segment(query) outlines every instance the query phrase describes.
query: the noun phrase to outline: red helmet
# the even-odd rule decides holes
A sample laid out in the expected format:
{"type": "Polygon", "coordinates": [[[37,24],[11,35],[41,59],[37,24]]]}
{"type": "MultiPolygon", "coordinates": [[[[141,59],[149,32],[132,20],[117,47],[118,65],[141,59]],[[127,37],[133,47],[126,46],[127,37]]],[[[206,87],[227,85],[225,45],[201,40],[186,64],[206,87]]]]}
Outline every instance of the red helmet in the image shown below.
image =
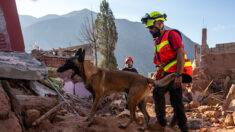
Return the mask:
{"type": "Polygon", "coordinates": [[[125,61],[125,63],[126,65],[127,61],[132,61],[133,63],[133,61],[132,57],[127,57],[125,61]]]}

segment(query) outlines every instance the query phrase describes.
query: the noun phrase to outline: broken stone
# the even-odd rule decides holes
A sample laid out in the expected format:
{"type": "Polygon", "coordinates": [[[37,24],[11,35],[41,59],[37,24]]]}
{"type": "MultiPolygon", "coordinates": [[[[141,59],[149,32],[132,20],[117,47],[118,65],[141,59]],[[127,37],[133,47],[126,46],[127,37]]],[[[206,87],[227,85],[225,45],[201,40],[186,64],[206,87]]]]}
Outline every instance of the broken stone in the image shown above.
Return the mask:
{"type": "Polygon", "coordinates": [[[233,118],[231,114],[227,114],[226,118],[225,119],[225,125],[228,126],[233,126],[234,125],[233,118]]]}
{"type": "Polygon", "coordinates": [[[222,116],[225,116],[226,112],[224,111],[221,112],[222,116]]]}
{"type": "Polygon", "coordinates": [[[11,112],[9,114],[9,118],[5,120],[0,120],[0,131],[3,132],[22,132],[22,129],[18,119],[15,115],[15,113],[11,112]]]}
{"type": "Polygon", "coordinates": [[[187,125],[189,129],[194,130],[199,129],[203,126],[202,125],[203,120],[201,119],[190,119],[192,120],[188,120],[187,125]]]}
{"type": "Polygon", "coordinates": [[[19,107],[19,111],[22,113],[23,113],[30,109],[36,109],[40,111],[42,115],[44,113],[45,113],[55,106],[57,103],[56,99],[47,97],[36,96],[22,95],[16,95],[16,98],[18,102],[19,107]]]}
{"type": "Polygon", "coordinates": [[[222,125],[218,123],[213,123],[213,126],[217,127],[221,127],[222,125]]]}
{"type": "Polygon", "coordinates": [[[202,114],[200,113],[196,113],[195,116],[197,118],[202,118],[202,114]]]}
{"type": "Polygon", "coordinates": [[[110,113],[106,113],[101,115],[103,117],[107,117],[112,115],[110,113]]]}
{"type": "Polygon", "coordinates": [[[233,129],[235,127],[233,126],[228,126],[225,128],[229,129],[233,129]]]}
{"type": "Polygon", "coordinates": [[[226,100],[223,107],[224,107],[224,110],[228,110],[227,109],[232,101],[234,96],[235,96],[235,84],[233,84],[230,88],[228,93],[226,97],[226,100]]]}
{"type": "Polygon", "coordinates": [[[136,120],[137,124],[143,124],[144,122],[144,116],[141,116],[137,115],[136,120]]]}
{"type": "Polygon", "coordinates": [[[226,76],[225,80],[223,86],[224,84],[224,90],[227,90],[228,84],[231,78],[228,76],[226,76]]]}
{"type": "Polygon", "coordinates": [[[63,115],[67,114],[69,112],[65,109],[63,109],[59,111],[58,114],[63,115]]]}
{"type": "Polygon", "coordinates": [[[117,100],[114,100],[113,104],[120,106],[122,101],[121,99],[117,100]]]}
{"type": "Polygon", "coordinates": [[[33,57],[26,53],[18,52],[0,52],[0,77],[5,78],[19,79],[32,80],[41,80],[46,78],[48,73],[48,71],[44,64],[43,64],[37,60],[33,57]]]}
{"type": "Polygon", "coordinates": [[[7,119],[9,114],[11,110],[11,105],[9,101],[9,98],[5,91],[3,89],[1,83],[0,86],[0,119],[7,119]]]}
{"type": "Polygon", "coordinates": [[[190,104],[191,108],[196,108],[200,106],[200,104],[198,102],[192,101],[188,104],[190,104]]]}
{"type": "Polygon", "coordinates": [[[209,117],[218,117],[222,114],[218,111],[206,111],[203,113],[209,117]]]}
{"type": "Polygon", "coordinates": [[[129,118],[130,116],[130,111],[126,109],[123,111],[118,115],[116,116],[119,118],[129,118]]]}
{"type": "Polygon", "coordinates": [[[185,112],[186,111],[190,111],[191,109],[190,103],[189,105],[188,103],[184,105],[185,112]]]}
{"type": "Polygon", "coordinates": [[[224,120],[224,118],[219,118],[221,119],[218,119],[220,123],[224,123],[225,118],[224,120]]]}
{"type": "Polygon", "coordinates": [[[215,106],[219,103],[221,103],[219,101],[213,98],[209,97],[208,96],[207,105],[214,106],[215,106]]]}
{"type": "Polygon", "coordinates": [[[53,128],[53,126],[49,120],[44,120],[39,126],[39,128],[43,131],[51,131],[49,130],[53,128]]]}
{"type": "Polygon", "coordinates": [[[207,132],[208,129],[207,128],[203,128],[199,130],[202,132],[207,132]]]}
{"type": "Polygon", "coordinates": [[[56,115],[53,120],[53,123],[58,122],[60,122],[66,120],[66,117],[64,117],[66,116],[56,115]]]}
{"type": "Polygon", "coordinates": [[[217,118],[212,117],[210,120],[211,122],[215,123],[219,123],[219,122],[217,118]]]}
{"type": "Polygon", "coordinates": [[[230,104],[228,108],[229,111],[235,111],[235,99],[233,99],[230,104]]]}
{"type": "Polygon", "coordinates": [[[54,96],[58,94],[53,90],[47,87],[36,81],[30,81],[30,87],[37,95],[42,96],[50,95],[54,95],[54,96]]]}
{"type": "Polygon", "coordinates": [[[209,110],[213,110],[213,108],[209,106],[203,105],[204,106],[199,106],[198,109],[201,113],[205,113],[204,112],[209,110]]]}
{"type": "Polygon", "coordinates": [[[235,112],[233,112],[233,115],[232,113],[234,123],[235,125],[235,112]]]}
{"type": "Polygon", "coordinates": [[[27,127],[31,127],[32,123],[37,119],[40,117],[40,111],[39,111],[35,109],[29,109],[31,110],[27,110],[25,113],[25,123],[27,127]]]}

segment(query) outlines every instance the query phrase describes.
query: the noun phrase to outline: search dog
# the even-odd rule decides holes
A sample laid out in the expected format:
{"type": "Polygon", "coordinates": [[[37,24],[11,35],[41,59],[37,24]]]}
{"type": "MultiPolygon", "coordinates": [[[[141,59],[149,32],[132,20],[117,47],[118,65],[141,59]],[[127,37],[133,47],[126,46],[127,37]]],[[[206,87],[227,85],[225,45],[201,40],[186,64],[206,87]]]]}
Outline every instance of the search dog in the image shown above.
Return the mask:
{"type": "Polygon", "coordinates": [[[147,129],[149,120],[150,118],[146,110],[146,100],[150,92],[149,84],[153,84],[159,86],[165,86],[173,80],[175,79],[176,75],[175,73],[170,74],[162,79],[160,80],[155,80],[148,78],[136,73],[126,71],[114,70],[110,70],[98,68],[91,63],[87,60],[85,60],[85,50],[80,49],[76,52],[75,56],[70,58],[66,60],[65,64],[57,69],[57,72],[63,72],[70,69],[74,70],[74,75],[77,74],[83,79],[87,89],[92,93],[93,97],[93,105],[90,114],[88,118],[88,128],[93,124],[94,116],[98,106],[101,102],[104,96],[112,94],[112,93],[128,91],[128,102],[130,113],[130,118],[128,122],[124,124],[120,124],[118,128],[125,128],[129,126],[132,122],[136,120],[135,111],[137,106],[143,114],[145,119],[144,126],[138,129],[142,131],[147,129]]]}

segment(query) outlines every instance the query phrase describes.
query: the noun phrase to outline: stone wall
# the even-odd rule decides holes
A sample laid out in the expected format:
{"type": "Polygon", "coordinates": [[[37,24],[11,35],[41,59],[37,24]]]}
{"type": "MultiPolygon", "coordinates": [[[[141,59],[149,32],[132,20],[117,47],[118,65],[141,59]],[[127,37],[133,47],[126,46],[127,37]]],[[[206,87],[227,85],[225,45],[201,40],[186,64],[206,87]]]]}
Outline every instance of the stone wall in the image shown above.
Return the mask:
{"type": "Polygon", "coordinates": [[[52,67],[57,68],[63,65],[64,65],[65,61],[66,61],[67,57],[52,56],[43,56],[43,61],[47,67],[52,67]]]}
{"type": "MultiPolygon", "coordinates": [[[[67,56],[46,56],[44,55],[40,56],[42,55],[30,54],[33,56],[38,60],[41,62],[45,63],[46,66],[49,67],[57,68],[61,66],[65,63],[66,59],[70,58],[67,56]]],[[[92,56],[86,55],[85,58],[85,60],[89,60],[90,62],[94,64],[94,56],[92,56]]]]}
{"type": "MultiPolygon", "coordinates": [[[[198,54],[195,54],[195,60],[199,54],[200,55],[200,62],[198,68],[197,65],[199,63],[193,64],[195,65],[193,78],[193,88],[194,90],[198,90],[200,91],[205,89],[212,80],[213,80],[213,82],[208,90],[212,90],[214,92],[223,91],[225,96],[228,90],[228,89],[231,85],[231,84],[235,83],[235,53],[235,42],[216,44],[216,47],[210,48],[208,47],[207,42],[207,38],[206,29],[202,29],[202,39],[201,52],[198,54]],[[225,86],[225,82],[226,78],[230,78],[226,85],[225,86]]],[[[197,51],[199,47],[195,46],[195,51],[197,51]]],[[[194,61],[198,61],[198,58],[197,60],[194,61]]]]}
{"type": "Polygon", "coordinates": [[[210,48],[210,53],[222,52],[235,51],[235,42],[232,42],[230,43],[216,44],[216,47],[212,48],[210,48]]]}
{"type": "Polygon", "coordinates": [[[207,69],[207,71],[212,77],[214,76],[218,76],[220,72],[220,74],[228,74],[231,78],[231,79],[235,80],[235,62],[234,60],[235,56],[235,52],[225,52],[221,53],[212,53],[205,55],[201,56],[201,61],[202,61],[204,65],[203,66],[204,69],[207,69]]]}

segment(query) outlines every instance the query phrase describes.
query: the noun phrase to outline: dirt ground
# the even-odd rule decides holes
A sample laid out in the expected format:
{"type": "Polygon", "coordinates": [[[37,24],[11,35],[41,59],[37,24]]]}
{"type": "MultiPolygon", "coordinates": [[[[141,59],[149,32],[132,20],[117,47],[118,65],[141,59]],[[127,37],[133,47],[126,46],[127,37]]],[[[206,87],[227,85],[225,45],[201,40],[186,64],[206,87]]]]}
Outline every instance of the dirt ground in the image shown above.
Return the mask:
{"type": "MultiPolygon", "coordinates": [[[[81,98],[77,96],[69,94],[63,94],[73,108],[77,111],[78,115],[75,115],[65,104],[49,114],[47,113],[57,107],[62,101],[60,97],[56,96],[37,96],[29,87],[29,82],[20,80],[1,80],[0,91],[0,105],[2,109],[0,111],[0,132],[19,132],[23,131],[30,132],[92,132],[138,132],[137,128],[141,127],[143,124],[143,116],[139,110],[137,109],[136,113],[137,121],[132,123],[128,128],[124,129],[118,128],[119,124],[127,122],[129,118],[128,110],[124,109],[125,107],[126,101],[122,94],[118,94],[114,96],[107,96],[97,110],[94,124],[90,127],[88,127],[87,116],[88,116],[93,103],[91,98],[81,98]],[[34,126],[34,122],[45,115],[47,116],[34,126]]],[[[221,103],[217,103],[216,105],[208,105],[210,104],[214,104],[207,100],[207,105],[198,104],[198,102],[191,101],[184,103],[188,123],[187,124],[191,132],[222,132],[224,131],[229,132],[235,131],[235,127],[234,123],[235,119],[235,100],[233,100],[228,110],[224,111],[221,103]]],[[[163,131],[155,118],[154,104],[150,93],[147,105],[147,110],[151,118],[149,123],[149,127],[145,132],[158,132],[163,131]]],[[[169,124],[173,115],[173,109],[170,105],[166,105],[166,118],[169,124]]],[[[164,132],[176,132],[180,131],[177,126],[173,128],[166,126],[164,132]]]]}

